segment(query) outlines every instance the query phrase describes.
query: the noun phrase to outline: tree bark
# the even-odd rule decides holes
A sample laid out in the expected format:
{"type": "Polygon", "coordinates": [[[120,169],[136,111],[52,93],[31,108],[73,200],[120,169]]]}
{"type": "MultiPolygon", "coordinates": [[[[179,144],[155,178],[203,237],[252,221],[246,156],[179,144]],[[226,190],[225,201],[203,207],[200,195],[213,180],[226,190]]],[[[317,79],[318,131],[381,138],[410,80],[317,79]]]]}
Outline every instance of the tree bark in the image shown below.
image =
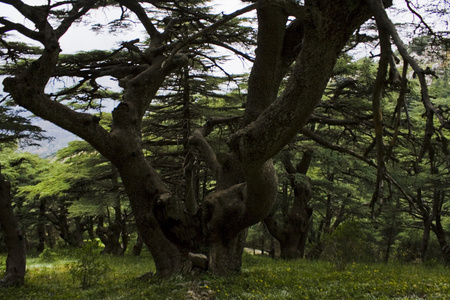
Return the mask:
{"type": "Polygon", "coordinates": [[[286,170],[290,177],[290,182],[291,186],[294,191],[294,202],[291,208],[285,216],[283,214],[281,222],[276,222],[272,214],[263,220],[270,233],[279,241],[281,249],[280,257],[284,259],[293,259],[302,258],[304,254],[307,237],[311,222],[312,214],[312,209],[307,205],[311,197],[311,186],[306,176],[304,181],[300,181],[295,178],[296,173],[306,175],[308,169],[312,158],[312,151],[308,151],[303,154],[302,160],[298,164],[296,168],[292,165],[290,158],[287,153],[283,156],[282,160],[286,170]]]}
{"type": "Polygon", "coordinates": [[[431,228],[435,234],[437,239],[440,246],[443,259],[446,264],[450,264],[450,246],[447,242],[447,236],[441,220],[442,209],[445,199],[445,193],[443,190],[435,191],[433,202],[433,208],[436,212],[434,218],[435,224],[431,224],[431,228]]]}
{"type": "Polygon", "coordinates": [[[133,247],[132,254],[135,256],[140,256],[143,246],[144,243],[143,242],[142,238],[140,236],[139,231],[137,237],[137,238],[135,243],[133,247]]]}
{"type": "Polygon", "coordinates": [[[36,249],[38,253],[39,253],[43,252],[45,248],[46,234],[45,225],[46,227],[46,219],[45,215],[46,209],[46,201],[45,199],[41,199],[39,205],[39,211],[37,228],[38,238],[38,244],[36,249]]]}
{"type": "Polygon", "coordinates": [[[244,245],[247,234],[247,230],[243,230],[235,236],[230,240],[222,239],[215,240],[211,242],[211,248],[209,254],[209,260],[208,269],[215,275],[222,276],[226,276],[240,272],[242,264],[242,257],[244,245]]]}
{"type": "Polygon", "coordinates": [[[83,229],[84,225],[81,219],[81,217],[76,217],[74,218],[75,224],[75,228],[73,232],[73,236],[75,240],[78,247],[80,248],[82,247],[84,242],[83,237],[83,229]]]}
{"type": "Polygon", "coordinates": [[[24,280],[26,267],[26,261],[25,242],[24,237],[19,227],[19,225],[14,215],[11,204],[10,193],[11,186],[9,182],[5,180],[5,179],[1,173],[1,166],[0,168],[0,221],[8,253],[6,261],[6,271],[3,277],[0,281],[0,287],[20,286],[24,284],[24,280]]]}
{"type": "Polygon", "coordinates": [[[122,213],[119,189],[118,175],[117,171],[113,168],[113,175],[111,180],[112,182],[112,192],[114,193],[115,201],[113,208],[114,210],[114,215],[113,220],[110,216],[108,207],[108,225],[106,228],[103,224],[103,218],[100,218],[98,226],[96,232],[98,236],[101,240],[105,247],[102,252],[102,253],[106,254],[121,255],[126,251],[127,243],[126,220],[122,217],[122,213]],[[122,243],[119,241],[122,236],[122,243]]]}
{"type": "Polygon", "coordinates": [[[435,219],[435,223],[434,227],[432,224],[432,230],[433,230],[435,234],[441,249],[442,256],[446,264],[450,264],[450,246],[447,242],[447,239],[445,230],[442,224],[440,215],[437,215],[435,219]]]}
{"type": "Polygon", "coordinates": [[[150,251],[153,257],[158,275],[162,277],[166,277],[175,274],[180,273],[183,268],[181,251],[165,235],[157,218],[154,213],[155,207],[157,201],[165,201],[170,195],[167,189],[159,182],[154,180],[160,177],[150,173],[154,172],[146,160],[141,150],[127,161],[116,165],[121,175],[122,181],[127,192],[135,217],[136,225],[142,239],[150,251]]]}

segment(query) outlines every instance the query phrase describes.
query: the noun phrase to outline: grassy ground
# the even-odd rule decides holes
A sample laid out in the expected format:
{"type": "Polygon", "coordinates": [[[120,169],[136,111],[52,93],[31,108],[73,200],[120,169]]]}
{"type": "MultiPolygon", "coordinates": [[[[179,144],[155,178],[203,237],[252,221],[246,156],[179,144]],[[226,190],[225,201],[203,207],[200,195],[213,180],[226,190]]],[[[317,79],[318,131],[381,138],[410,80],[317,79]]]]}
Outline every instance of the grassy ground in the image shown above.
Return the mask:
{"type": "MultiPolygon", "coordinates": [[[[80,281],[70,273],[68,265],[75,260],[68,254],[60,255],[51,263],[39,258],[28,259],[26,282],[25,287],[0,289],[0,299],[171,299],[188,299],[192,300],[203,299],[450,299],[450,269],[437,265],[432,266],[393,264],[351,264],[340,270],[332,264],[321,261],[300,260],[291,262],[275,260],[265,257],[245,255],[242,274],[226,278],[221,278],[205,275],[176,276],[165,280],[148,277],[137,278],[142,274],[155,269],[148,256],[140,257],[125,256],[121,257],[107,257],[97,258],[98,262],[109,265],[109,269],[99,282],[87,289],[80,289],[80,281]]],[[[5,257],[0,257],[0,261],[4,261],[5,257]]]]}

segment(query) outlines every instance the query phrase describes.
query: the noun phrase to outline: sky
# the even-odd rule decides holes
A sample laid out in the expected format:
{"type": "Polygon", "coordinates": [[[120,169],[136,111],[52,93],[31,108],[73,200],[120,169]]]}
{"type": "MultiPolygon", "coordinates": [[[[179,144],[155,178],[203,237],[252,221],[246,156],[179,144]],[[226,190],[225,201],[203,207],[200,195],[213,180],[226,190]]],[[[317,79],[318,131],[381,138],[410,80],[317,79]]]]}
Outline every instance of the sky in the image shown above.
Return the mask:
{"type": "MultiPolygon", "coordinates": [[[[115,34],[110,34],[104,31],[99,33],[92,31],[89,27],[82,23],[72,25],[66,33],[60,40],[61,52],[66,54],[92,50],[92,49],[105,50],[116,48],[124,41],[129,41],[138,38],[145,39],[146,35],[141,24],[137,22],[128,30],[115,34]]],[[[247,5],[239,0],[225,0],[227,1],[214,0],[212,2],[217,13],[229,14],[247,5]]],[[[88,21],[104,23],[120,16],[121,11],[118,9],[109,9],[95,11],[85,18],[88,21]]],[[[0,3],[0,16],[5,16],[12,21],[21,23],[32,29],[31,23],[27,20],[11,6],[6,4],[0,3]]],[[[242,64],[239,60],[228,63],[225,69],[231,73],[241,73],[248,70],[250,66],[242,64]]],[[[10,32],[13,36],[18,37],[22,40],[40,46],[37,42],[24,37],[16,33],[10,32]]],[[[23,2],[34,5],[40,3],[46,4],[47,0],[43,1],[39,0],[29,0],[23,2]]]]}
{"type": "MultiPolygon", "coordinates": [[[[83,24],[74,24],[60,40],[61,47],[64,53],[72,53],[80,51],[86,51],[91,49],[108,50],[116,46],[123,41],[132,40],[138,37],[143,37],[143,27],[138,23],[129,30],[116,35],[112,34],[96,34],[83,24]]],[[[238,0],[225,0],[227,1],[214,0],[212,2],[217,13],[223,13],[228,14],[247,5],[238,0]]],[[[0,16],[5,16],[15,22],[21,23],[30,27],[31,23],[25,20],[22,15],[15,10],[11,5],[0,3],[0,16]]],[[[108,8],[104,10],[93,13],[85,19],[96,22],[103,22],[109,19],[117,18],[121,15],[121,10],[108,8]]],[[[34,5],[41,3],[46,4],[47,0],[43,1],[37,0],[22,1],[34,5]]]]}

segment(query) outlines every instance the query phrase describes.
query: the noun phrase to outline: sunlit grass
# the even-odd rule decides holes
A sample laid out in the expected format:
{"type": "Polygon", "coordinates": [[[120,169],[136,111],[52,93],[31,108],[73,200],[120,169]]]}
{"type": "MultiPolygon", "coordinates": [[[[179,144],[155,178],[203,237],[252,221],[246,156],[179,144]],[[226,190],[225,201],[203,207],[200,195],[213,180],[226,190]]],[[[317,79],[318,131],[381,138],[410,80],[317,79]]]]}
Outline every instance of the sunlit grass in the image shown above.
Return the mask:
{"type": "Polygon", "coordinates": [[[216,286],[218,299],[358,299],[449,299],[450,291],[450,269],[438,266],[432,268],[414,265],[374,264],[353,264],[348,266],[343,270],[338,270],[331,264],[321,261],[311,261],[301,260],[294,262],[276,261],[258,257],[249,259],[260,261],[245,270],[241,276],[222,280],[222,284],[216,286]],[[241,286],[241,289],[236,289],[235,286],[241,286]],[[234,288],[226,288],[230,286],[234,288]]]}
{"type": "Polygon", "coordinates": [[[450,269],[437,265],[431,266],[396,264],[367,264],[357,263],[348,265],[343,269],[338,269],[332,264],[321,261],[300,260],[291,262],[275,260],[265,257],[245,255],[242,274],[225,278],[216,277],[206,274],[177,276],[166,280],[145,276],[139,279],[141,275],[154,270],[154,266],[149,256],[137,257],[128,256],[116,257],[107,256],[98,258],[107,262],[111,269],[105,277],[90,289],[85,290],[79,289],[79,283],[72,280],[66,265],[74,260],[69,255],[59,257],[52,262],[44,263],[38,258],[32,258],[28,260],[26,283],[25,287],[0,290],[0,299],[449,299],[450,291],[450,269]]]}

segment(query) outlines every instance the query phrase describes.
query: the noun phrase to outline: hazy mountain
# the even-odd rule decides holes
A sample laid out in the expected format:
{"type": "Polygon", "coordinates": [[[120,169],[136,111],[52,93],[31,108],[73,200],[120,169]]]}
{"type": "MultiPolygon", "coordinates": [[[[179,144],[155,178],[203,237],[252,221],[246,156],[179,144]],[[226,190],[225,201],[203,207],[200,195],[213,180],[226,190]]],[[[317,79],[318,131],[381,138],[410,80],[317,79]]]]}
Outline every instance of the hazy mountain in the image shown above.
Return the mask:
{"type": "Polygon", "coordinates": [[[46,131],[45,135],[49,137],[53,137],[53,140],[49,141],[42,141],[39,147],[26,147],[22,150],[24,151],[33,153],[45,158],[52,156],[59,150],[67,146],[70,141],[80,140],[80,138],[69,132],[47,121],[40,119],[36,118],[32,121],[35,125],[39,126],[46,131]]]}

